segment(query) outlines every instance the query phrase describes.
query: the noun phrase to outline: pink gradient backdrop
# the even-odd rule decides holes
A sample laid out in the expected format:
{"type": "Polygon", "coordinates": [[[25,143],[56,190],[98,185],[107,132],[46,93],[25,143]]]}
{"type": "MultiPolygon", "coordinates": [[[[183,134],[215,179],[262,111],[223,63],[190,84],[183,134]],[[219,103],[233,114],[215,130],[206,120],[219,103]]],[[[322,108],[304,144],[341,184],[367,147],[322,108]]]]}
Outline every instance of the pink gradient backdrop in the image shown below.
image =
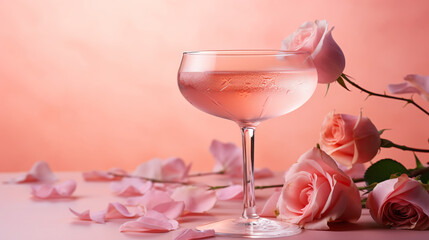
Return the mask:
{"type": "MultiPolygon", "coordinates": [[[[178,156],[193,164],[193,171],[211,170],[213,161],[208,149],[212,138],[241,144],[239,129],[234,123],[208,115],[192,107],[181,95],[177,87],[176,78],[182,51],[210,49],[267,49],[279,48],[282,39],[291,33],[304,21],[326,19],[335,29],[333,34],[346,56],[346,73],[353,76],[361,85],[378,92],[385,92],[387,83],[399,83],[407,73],[429,74],[428,56],[429,52],[429,1],[370,1],[316,1],[231,1],[227,0],[207,1],[192,0],[178,1],[14,1],[0,0],[0,171],[22,171],[28,169],[35,161],[42,160],[49,162],[54,170],[85,170],[118,167],[133,169],[142,162],[155,157],[163,158],[178,156]]],[[[383,136],[401,144],[428,149],[429,118],[411,106],[403,107],[403,103],[371,97],[365,101],[366,96],[355,89],[348,93],[336,84],[331,86],[328,95],[324,96],[326,85],[320,85],[312,99],[300,109],[286,116],[262,123],[256,133],[256,166],[284,170],[297,160],[298,156],[316,144],[321,123],[325,115],[332,110],[357,115],[361,111],[373,121],[379,129],[388,128],[383,136]]],[[[384,149],[378,157],[392,157],[412,166],[413,158],[412,153],[384,149]]],[[[428,109],[429,104],[415,95],[416,100],[428,109]]],[[[428,154],[419,154],[423,161],[428,159],[428,154]]]]}

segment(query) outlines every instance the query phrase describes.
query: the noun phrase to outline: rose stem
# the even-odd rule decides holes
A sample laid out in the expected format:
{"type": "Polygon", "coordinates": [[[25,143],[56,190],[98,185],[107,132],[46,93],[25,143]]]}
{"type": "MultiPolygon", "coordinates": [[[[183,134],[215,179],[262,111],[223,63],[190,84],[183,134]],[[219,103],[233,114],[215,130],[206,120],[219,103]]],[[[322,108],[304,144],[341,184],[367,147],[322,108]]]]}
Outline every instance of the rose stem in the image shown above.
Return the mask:
{"type": "Polygon", "coordinates": [[[400,149],[405,151],[422,152],[429,152],[429,149],[423,149],[408,147],[404,145],[400,145],[396,144],[389,140],[385,139],[381,139],[382,143],[381,147],[386,148],[390,148],[392,147],[400,149]]]}
{"type": "Polygon", "coordinates": [[[345,73],[341,74],[341,77],[353,86],[364,92],[369,94],[370,96],[374,96],[386,98],[393,99],[406,102],[407,104],[411,104],[413,105],[422,111],[427,115],[429,116],[429,112],[427,111],[411,99],[404,98],[392,96],[391,95],[383,94],[376,93],[365,89],[349,79],[345,73]]]}

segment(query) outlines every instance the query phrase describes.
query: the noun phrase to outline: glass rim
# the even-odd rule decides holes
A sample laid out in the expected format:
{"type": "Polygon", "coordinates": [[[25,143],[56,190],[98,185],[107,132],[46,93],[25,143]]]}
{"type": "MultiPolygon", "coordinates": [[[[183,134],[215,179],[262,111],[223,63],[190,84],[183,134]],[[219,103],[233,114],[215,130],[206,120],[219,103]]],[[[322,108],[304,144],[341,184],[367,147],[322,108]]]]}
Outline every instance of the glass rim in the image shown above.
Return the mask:
{"type": "Polygon", "coordinates": [[[304,51],[300,50],[296,51],[283,50],[269,49],[239,49],[235,50],[209,50],[191,51],[187,51],[183,52],[183,55],[203,55],[226,56],[281,56],[296,55],[305,54],[310,55],[310,51],[304,51]]]}

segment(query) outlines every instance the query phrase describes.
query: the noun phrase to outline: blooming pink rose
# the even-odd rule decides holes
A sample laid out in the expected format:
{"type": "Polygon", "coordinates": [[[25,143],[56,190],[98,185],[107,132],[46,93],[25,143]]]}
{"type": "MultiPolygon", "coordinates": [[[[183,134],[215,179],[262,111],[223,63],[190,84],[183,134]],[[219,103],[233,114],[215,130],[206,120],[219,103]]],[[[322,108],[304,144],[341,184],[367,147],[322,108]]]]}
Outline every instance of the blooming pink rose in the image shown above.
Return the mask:
{"type": "Polygon", "coordinates": [[[429,194],[418,181],[410,178],[404,174],[398,178],[386,180],[378,184],[369,195],[367,201],[366,206],[370,211],[371,215],[375,221],[383,225],[398,229],[415,229],[422,230],[429,229],[429,194]]]}
{"type": "Polygon", "coordinates": [[[338,167],[334,160],[328,155],[320,149],[315,148],[303,154],[299,159],[287,172],[285,176],[285,180],[277,206],[279,213],[278,218],[290,222],[297,224],[308,229],[328,229],[328,222],[357,221],[361,214],[361,201],[358,189],[352,180],[342,171],[338,167]]]}
{"type": "Polygon", "coordinates": [[[377,129],[369,119],[360,115],[356,116],[345,114],[335,114],[331,111],[325,118],[321,129],[319,142],[321,149],[333,157],[336,161],[345,166],[350,167],[354,164],[359,163],[364,163],[370,161],[377,153],[380,147],[380,135],[377,129]]]}
{"type": "Polygon", "coordinates": [[[310,52],[318,73],[318,83],[330,83],[336,81],[337,79],[342,73],[345,67],[345,58],[343,52],[333,38],[331,33],[333,29],[328,30],[328,24],[326,20],[317,20],[314,22],[306,22],[301,25],[296,32],[284,39],[282,43],[282,50],[297,51],[306,51],[310,52]]]}
{"type": "Polygon", "coordinates": [[[409,75],[408,75],[404,78],[407,82],[396,84],[389,84],[388,86],[388,90],[393,94],[413,93],[417,93],[418,94],[424,99],[429,102],[429,76],[423,76],[415,74],[411,74],[409,75]]]}

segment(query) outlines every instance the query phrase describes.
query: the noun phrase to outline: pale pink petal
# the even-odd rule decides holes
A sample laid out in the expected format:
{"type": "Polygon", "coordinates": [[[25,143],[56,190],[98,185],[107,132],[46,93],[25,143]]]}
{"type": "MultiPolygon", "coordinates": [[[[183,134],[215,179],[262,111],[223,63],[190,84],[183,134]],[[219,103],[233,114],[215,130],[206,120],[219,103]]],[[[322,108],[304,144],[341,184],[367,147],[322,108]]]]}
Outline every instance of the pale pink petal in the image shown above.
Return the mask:
{"type": "Polygon", "coordinates": [[[407,81],[407,82],[396,84],[389,84],[388,87],[389,93],[390,91],[393,95],[394,94],[415,93],[420,94],[422,98],[426,100],[427,101],[429,101],[429,76],[424,76],[416,74],[409,74],[403,79],[407,81]]]}
{"type": "Polygon", "coordinates": [[[243,187],[240,185],[231,185],[231,186],[224,188],[216,190],[216,195],[219,201],[220,200],[241,199],[242,199],[243,195],[243,187]]]}
{"type": "Polygon", "coordinates": [[[119,180],[123,178],[113,175],[115,174],[124,175],[128,174],[127,173],[125,170],[117,168],[112,168],[111,170],[107,171],[102,171],[96,170],[85,172],[82,173],[83,177],[85,181],[106,181],[119,180]],[[114,174],[110,174],[113,173],[115,173],[114,174]]]}
{"type": "Polygon", "coordinates": [[[123,217],[127,218],[131,218],[136,216],[136,214],[134,213],[129,212],[127,208],[123,205],[117,202],[113,202],[115,203],[109,203],[107,208],[106,211],[106,219],[123,218],[123,217]]]}
{"type": "Polygon", "coordinates": [[[419,94],[421,92],[416,88],[409,82],[402,82],[404,83],[394,84],[389,84],[387,88],[388,88],[389,92],[393,94],[400,94],[411,93],[415,93],[419,94]]]}
{"type": "Polygon", "coordinates": [[[123,232],[165,232],[177,229],[178,227],[178,222],[175,220],[169,219],[164,215],[155,211],[151,210],[146,213],[146,215],[141,217],[135,221],[130,221],[125,223],[120,226],[120,231],[123,232]]]}
{"type": "Polygon", "coordinates": [[[112,182],[110,185],[111,188],[115,193],[116,194],[120,196],[132,196],[141,195],[147,192],[151,189],[153,184],[151,181],[147,181],[137,178],[123,178],[122,181],[118,182],[112,182]]]}
{"type": "Polygon", "coordinates": [[[188,176],[189,171],[192,164],[186,165],[182,159],[178,158],[169,158],[171,159],[167,159],[162,162],[162,180],[177,181],[185,181],[188,176]]]}
{"type": "Polygon", "coordinates": [[[144,196],[138,197],[128,198],[126,201],[127,205],[136,206],[141,205],[139,206],[143,206],[147,209],[153,209],[155,206],[163,203],[172,202],[173,200],[167,192],[154,189],[153,189],[142,195],[144,196]]]}
{"type": "Polygon", "coordinates": [[[53,173],[47,163],[43,161],[39,161],[34,164],[29,172],[17,177],[6,182],[11,183],[17,183],[36,182],[53,182],[57,180],[57,178],[53,173]]]}
{"type": "Polygon", "coordinates": [[[162,178],[162,160],[160,159],[155,158],[147,162],[145,162],[138,166],[136,170],[134,171],[133,175],[136,176],[140,176],[142,177],[161,180],[162,178]]]}
{"type": "Polygon", "coordinates": [[[88,210],[86,210],[82,212],[81,213],[77,212],[71,208],[69,208],[70,212],[71,212],[75,215],[81,220],[91,221],[92,220],[90,215],[90,211],[88,210]]]}
{"type": "Polygon", "coordinates": [[[163,214],[170,219],[175,219],[181,215],[185,208],[185,206],[184,202],[180,201],[170,201],[172,202],[167,202],[159,204],[153,207],[152,210],[154,210],[163,214]]]}
{"type": "Polygon", "coordinates": [[[203,230],[189,229],[185,229],[179,233],[174,239],[175,240],[184,240],[201,239],[215,236],[215,231],[212,229],[203,230]]]}
{"type": "Polygon", "coordinates": [[[267,217],[276,217],[277,205],[277,203],[281,194],[281,191],[275,191],[271,196],[266,202],[263,207],[263,208],[259,214],[260,216],[267,217]]]}
{"type": "Polygon", "coordinates": [[[201,188],[193,186],[184,186],[176,188],[171,197],[172,198],[177,201],[183,201],[185,204],[185,210],[195,213],[200,213],[208,211],[213,208],[217,200],[216,196],[216,192],[212,190],[206,190],[205,188],[201,188]]]}
{"type": "Polygon", "coordinates": [[[109,203],[106,209],[92,213],[91,214],[90,210],[86,210],[80,213],[70,208],[68,209],[81,220],[93,221],[97,223],[104,223],[106,219],[132,218],[136,217],[139,213],[132,213],[123,205],[119,203],[115,202],[113,203],[109,203]]]}
{"type": "Polygon", "coordinates": [[[254,174],[254,178],[257,179],[272,177],[274,176],[274,173],[268,168],[264,168],[262,169],[255,169],[254,174]]]}
{"type": "Polygon", "coordinates": [[[217,140],[213,140],[210,146],[210,151],[215,159],[215,165],[213,171],[216,172],[223,171],[230,176],[235,177],[242,177],[242,150],[233,143],[223,143],[217,140]]]}
{"type": "Polygon", "coordinates": [[[73,180],[69,180],[62,183],[54,185],[55,184],[45,183],[47,184],[36,185],[32,186],[32,195],[37,198],[46,199],[61,198],[65,198],[70,197],[75,190],[76,188],[76,182],[73,180]]]}

